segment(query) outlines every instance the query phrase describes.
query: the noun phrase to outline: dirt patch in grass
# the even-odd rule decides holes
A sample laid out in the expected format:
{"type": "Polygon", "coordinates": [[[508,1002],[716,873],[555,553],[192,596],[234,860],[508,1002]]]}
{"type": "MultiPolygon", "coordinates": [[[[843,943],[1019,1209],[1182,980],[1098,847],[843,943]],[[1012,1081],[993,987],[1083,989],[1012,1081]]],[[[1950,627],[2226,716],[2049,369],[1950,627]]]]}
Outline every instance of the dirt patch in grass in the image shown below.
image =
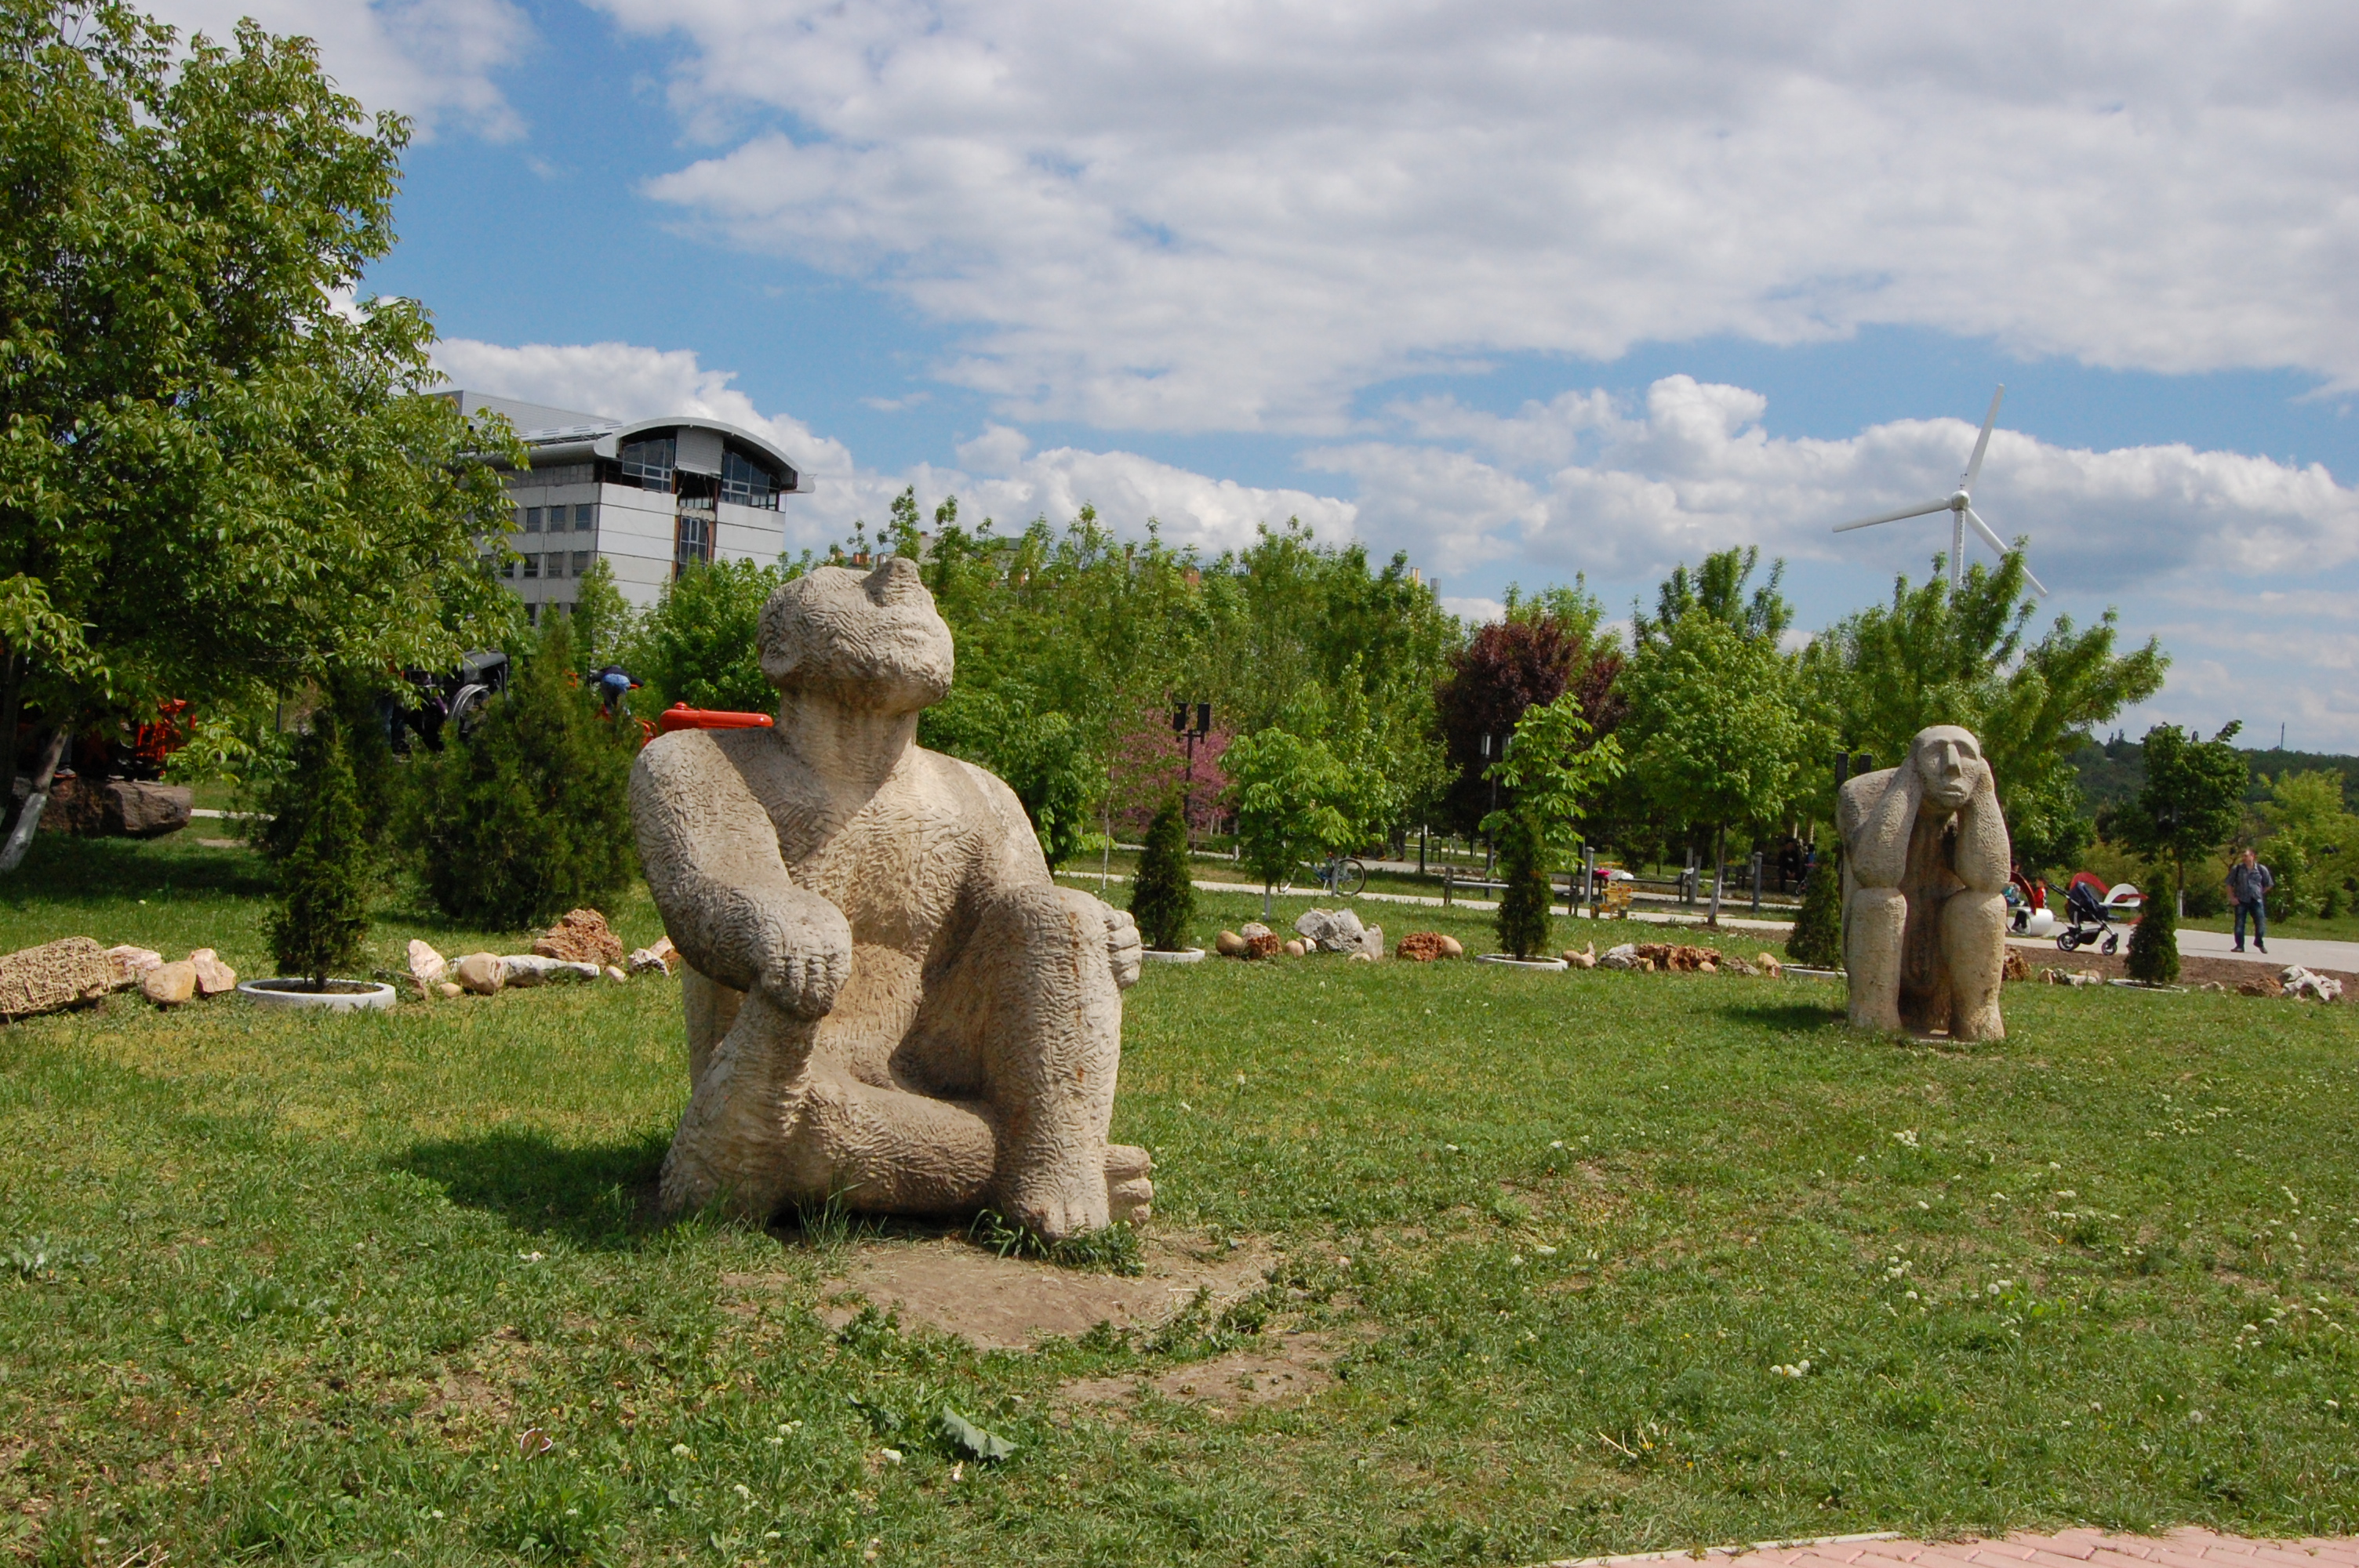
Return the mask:
{"type": "MultiPolygon", "coordinates": [[[[2180,984],[2190,987],[2213,981],[2234,989],[2242,982],[2279,973],[2288,964],[2271,954],[2259,963],[2249,959],[2181,955],[2180,984]]],[[[2093,971],[2108,979],[2126,977],[2126,935],[2121,952],[2109,956],[2085,947],[2069,954],[2052,948],[2037,949],[2019,944],[2014,949],[2023,954],[2036,978],[2042,969],[2058,968],[2070,972],[2093,971]]],[[[2312,973],[2343,981],[2348,986],[2359,987],[2359,974],[2336,969],[2314,968],[2312,973]]]]}
{"type": "MultiPolygon", "coordinates": [[[[850,1264],[822,1285],[821,1318],[834,1327],[852,1321],[865,1304],[962,1338],[983,1349],[1021,1349],[1049,1336],[1078,1337],[1103,1322],[1121,1331],[1151,1330],[1168,1322],[1204,1292],[1213,1312],[1264,1285],[1277,1256],[1266,1241],[1231,1247],[1214,1238],[1153,1237],[1143,1245],[1142,1273],[1132,1277],[1082,1271],[1033,1260],[1004,1258],[956,1237],[863,1240],[853,1245],[850,1264]]],[[[774,1289],[783,1282],[777,1276],[724,1274],[723,1287],[739,1290],[774,1289]]]]}
{"type": "Polygon", "coordinates": [[[1220,1411],[1307,1400],[1335,1382],[1332,1365],[1348,1346],[1340,1336],[1317,1330],[1265,1335],[1256,1344],[1200,1362],[1158,1373],[1081,1379],[1062,1385],[1054,1397],[1066,1407],[1118,1406],[1150,1390],[1167,1400],[1200,1404],[1220,1411]]]}

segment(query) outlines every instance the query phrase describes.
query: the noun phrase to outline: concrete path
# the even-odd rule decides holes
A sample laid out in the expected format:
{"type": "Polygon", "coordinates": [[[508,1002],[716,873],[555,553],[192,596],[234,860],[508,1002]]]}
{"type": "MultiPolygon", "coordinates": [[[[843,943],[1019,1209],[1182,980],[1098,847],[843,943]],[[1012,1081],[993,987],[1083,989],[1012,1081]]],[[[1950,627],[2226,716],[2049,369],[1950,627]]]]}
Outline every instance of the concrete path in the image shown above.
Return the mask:
{"type": "Polygon", "coordinates": [[[2359,1538],[2256,1540],[2186,1528],[2158,1537],[2123,1536],[2086,1528],[2050,1535],[2014,1533],[2002,1540],[1930,1543],[1886,1535],[1840,1537],[1797,1543],[1777,1543],[1599,1558],[1559,1560],[1538,1568],[1630,1568],[1659,1563],[1664,1568],[1707,1559],[1718,1568],[2359,1568],[2359,1538]]]}

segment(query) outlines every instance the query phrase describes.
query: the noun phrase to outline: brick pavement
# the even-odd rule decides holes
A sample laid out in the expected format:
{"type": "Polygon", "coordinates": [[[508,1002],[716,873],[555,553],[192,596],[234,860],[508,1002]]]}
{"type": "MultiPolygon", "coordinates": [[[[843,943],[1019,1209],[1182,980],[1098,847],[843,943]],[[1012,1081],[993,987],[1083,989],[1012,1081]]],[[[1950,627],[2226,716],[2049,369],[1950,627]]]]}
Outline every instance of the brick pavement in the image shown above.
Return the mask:
{"type": "Polygon", "coordinates": [[[1930,1543],[1886,1535],[1850,1536],[1792,1543],[1767,1542],[1747,1546],[1555,1561],[1538,1568],[1675,1568],[1681,1563],[1709,1561],[1716,1568],[2359,1568],[2359,1538],[2256,1540],[2186,1527],[2158,1537],[2116,1535],[2084,1528],[2050,1535],[2016,1533],[2001,1539],[1930,1543]]]}

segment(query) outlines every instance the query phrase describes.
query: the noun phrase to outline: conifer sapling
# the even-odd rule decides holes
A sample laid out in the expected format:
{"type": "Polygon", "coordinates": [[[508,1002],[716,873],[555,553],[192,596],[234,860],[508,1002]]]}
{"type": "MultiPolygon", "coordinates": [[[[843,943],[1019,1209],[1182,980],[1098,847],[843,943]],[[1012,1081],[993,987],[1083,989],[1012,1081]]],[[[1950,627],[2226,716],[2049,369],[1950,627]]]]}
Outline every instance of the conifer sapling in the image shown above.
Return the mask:
{"type": "Polygon", "coordinates": [[[1148,827],[1129,906],[1147,947],[1160,951],[1181,951],[1194,917],[1194,899],[1187,856],[1187,833],[1179,801],[1173,798],[1158,810],[1148,827]]]}

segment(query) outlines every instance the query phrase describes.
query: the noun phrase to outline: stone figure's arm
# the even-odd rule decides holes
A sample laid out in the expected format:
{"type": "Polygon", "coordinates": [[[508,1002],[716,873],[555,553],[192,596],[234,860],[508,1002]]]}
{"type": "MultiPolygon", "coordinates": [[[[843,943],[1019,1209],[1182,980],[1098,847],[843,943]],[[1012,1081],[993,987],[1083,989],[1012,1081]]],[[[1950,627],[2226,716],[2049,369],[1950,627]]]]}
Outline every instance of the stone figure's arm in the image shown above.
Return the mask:
{"type": "MultiPolygon", "coordinates": [[[[982,793],[998,825],[998,841],[995,853],[986,857],[980,879],[992,887],[1054,882],[1029,819],[1019,800],[1004,782],[983,769],[961,762],[982,793]]],[[[1143,945],[1133,916],[1078,890],[1058,890],[1084,917],[1103,924],[1110,968],[1118,987],[1125,989],[1136,983],[1141,972],[1143,945]]]]}
{"type": "Polygon", "coordinates": [[[739,772],[703,732],[686,731],[653,741],[640,752],[631,782],[632,810],[641,858],[656,902],[677,947],[699,972],[739,991],[759,988],[792,1014],[808,1018],[826,1014],[849,974],[853,941],[847,920],[832,903],[794,884],[780,858],[776,829],[739,772]]]}
{"type": "Polygon", "coordinates": [[[1983,892],[2002,892],[2008,884],[2011,861],[2009,837],[1996,796],[1993,772],[1985,762],[1974,790],[1959,814],[1954,871],[1968,887],[1983,892]]]}
{"type": "Polygon", "coordinates": [[[1846,851],[1845,871],[1854,885],[1866,888],[1898,888],[1905,872],[1908,848],[1921,802],[1922,782],[1915,766],[1905,763],[1900,767],[1864,774],[1844,784],[1839,800],[1839,823],[1846,851]]]}

